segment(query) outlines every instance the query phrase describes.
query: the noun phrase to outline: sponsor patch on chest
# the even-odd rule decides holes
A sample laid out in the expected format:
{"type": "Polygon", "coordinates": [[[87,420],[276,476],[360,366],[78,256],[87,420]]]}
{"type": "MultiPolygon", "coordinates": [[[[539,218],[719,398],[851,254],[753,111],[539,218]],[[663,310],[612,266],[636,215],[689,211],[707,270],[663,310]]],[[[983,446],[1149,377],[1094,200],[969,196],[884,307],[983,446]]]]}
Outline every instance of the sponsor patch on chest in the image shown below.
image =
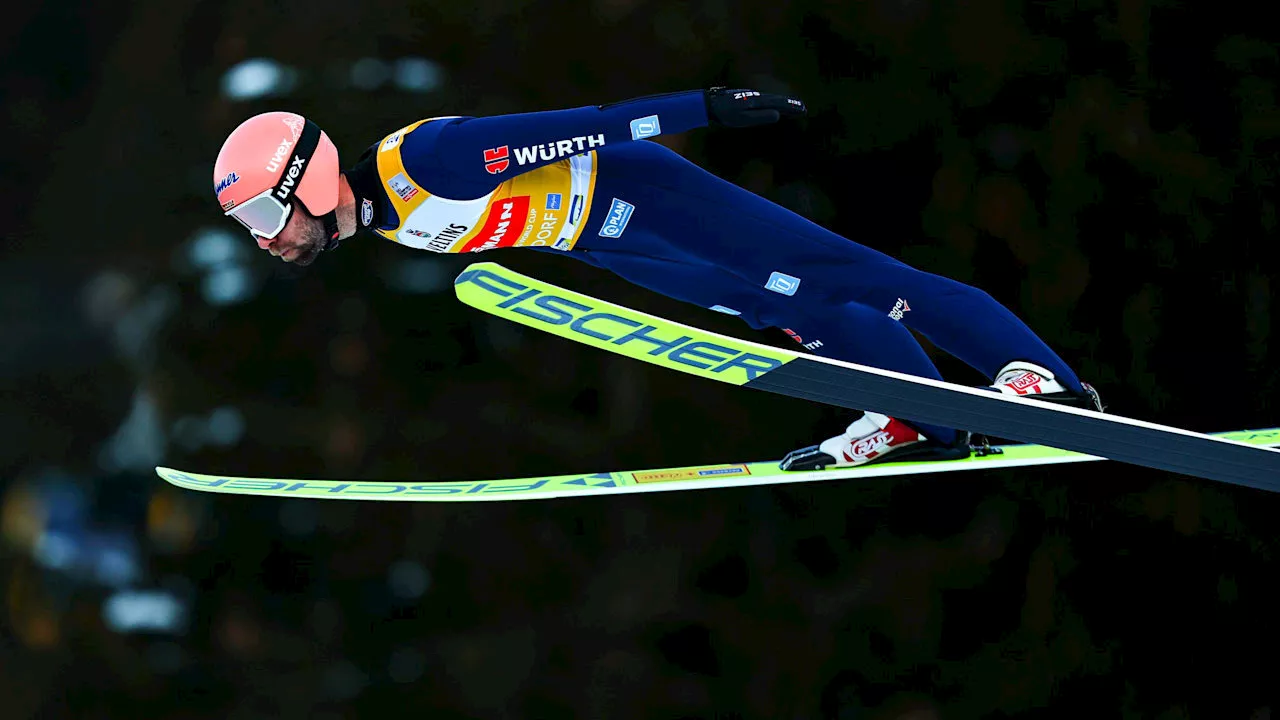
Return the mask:
{"type": "Polygon", "coordinates": [[[390,188],[402,201],[407,202],[417,195],[419,190],[407,177],[404,173],[400,173],[388,179],[387,183],[390,188]]]}

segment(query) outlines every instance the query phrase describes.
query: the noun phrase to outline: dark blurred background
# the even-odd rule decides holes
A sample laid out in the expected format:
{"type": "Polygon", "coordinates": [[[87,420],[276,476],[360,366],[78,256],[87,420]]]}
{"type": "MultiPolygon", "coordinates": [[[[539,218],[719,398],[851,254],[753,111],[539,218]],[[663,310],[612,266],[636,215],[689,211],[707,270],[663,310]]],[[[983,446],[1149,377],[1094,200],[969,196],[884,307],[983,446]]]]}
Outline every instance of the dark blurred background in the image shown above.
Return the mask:
{"type": "MultiPolygon", "coordinates": [[[[763,129],[700,131],[662,140],[724,177],[915,266],[979,285],[1013,308],[1102,391],[1111,411],[1204,431],[1280,426],[1274,296],[1279,54],[1266,3],[1150,1],[653,2],[645,0],[281,3],[136,0],[132,3],[31,2],[10,7],[0,28],[4,239],[0,267],[1,694],[4,718],[851,718],[919,720],[990,717],[1270,718],[1275,705],[1280,497],[1113,464],[946,476],[522,503],[442,506],[204,496],[167,487],[151,472],[155,464],[226,474],[383,480],[458,480],[769,459],[834,433],[848,413],[685,377],[506,324],[455,302],[450,281],[466,262],[360,237],[303,271],[272,260],[219,212],[210,167],[225,134],[251,113],[288,108],[317,120],[350,160],[383,135],[420,117],[547,110],[720,84],[798,93],[812,108],[808,121],[763,129]]],[[[693,324],[759,339],[731,319],[655,296],[567,258],[514,251],[486,255],[523,273],[693,324]]],[[[978,382],[970,370],[938,358],[956,382],[978,382]]]]}

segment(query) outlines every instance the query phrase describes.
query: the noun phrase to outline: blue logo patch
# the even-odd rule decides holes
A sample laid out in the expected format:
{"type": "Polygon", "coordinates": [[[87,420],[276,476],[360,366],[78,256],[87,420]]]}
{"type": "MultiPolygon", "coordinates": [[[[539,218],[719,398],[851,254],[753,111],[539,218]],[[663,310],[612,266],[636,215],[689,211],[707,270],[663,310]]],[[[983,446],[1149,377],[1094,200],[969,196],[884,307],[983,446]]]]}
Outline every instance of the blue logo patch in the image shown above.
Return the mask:
{"type": "Polygon", "coordinates": [[[634,119],[630,122],[630,127],[633,140],[638,140],[662,134],[658,115],[651,115],[646,117],[634,119]]]}
{"type": "Polygon", "coordinates": [[[775,271],[771,275],[765,286],[766,289],[788,296],[793,296],[796,292],[801,282],[799,278],[775,271]]]}
{"type": "Polygon", "coordinates": [[[230,172],[221,180],[215,185],[215,195],[219,195],[226,189],[240,180],[236,172],[230,172]]]}
{"type": "Polygon", "coordinates": [[[635,206],[614,197],[607,216],[598,234],[604,237],[616,238],[622,235],[635,209],[635,206]]]}
{"type": "Polygon", "coordinates": [[[373,218],[373,206],[371,200],[367,198],[363,200],[361,211],[361,221],[364,226],[369,226],[373,218]]]}
{"type": "Polygon", "coordinates": [[[559,193],[548,193],[546,196],[546,200],[545,209],[550,210],[560,210],[562,205],[562,195],[559,193]]]}

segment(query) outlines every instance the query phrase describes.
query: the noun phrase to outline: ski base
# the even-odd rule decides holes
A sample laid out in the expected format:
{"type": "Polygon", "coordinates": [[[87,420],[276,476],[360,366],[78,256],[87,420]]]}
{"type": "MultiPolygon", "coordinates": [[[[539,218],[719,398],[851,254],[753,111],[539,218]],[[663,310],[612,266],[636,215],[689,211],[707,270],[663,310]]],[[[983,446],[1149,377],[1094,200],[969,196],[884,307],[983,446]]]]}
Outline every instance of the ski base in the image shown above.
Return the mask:
{"type": "MultiPolygon", "coordinates": [[[[431,502],[509,501],[764,485],[1002,469],[1099,461],[1105,458],[1038,445],[994,446],[990,452],[960,460],[900,462],[812,471],[782,471],[774,461],[694,466],[689,467],[462,482],[429,482],[409,483],[236,477],[193,473],[157,466],[157,474],[176,487],[204,492],[271,497],[431,502]]],[[[1219,433],[1213,436],[1259,447],[1280,447],[1280,428],[1219,433]]]]}

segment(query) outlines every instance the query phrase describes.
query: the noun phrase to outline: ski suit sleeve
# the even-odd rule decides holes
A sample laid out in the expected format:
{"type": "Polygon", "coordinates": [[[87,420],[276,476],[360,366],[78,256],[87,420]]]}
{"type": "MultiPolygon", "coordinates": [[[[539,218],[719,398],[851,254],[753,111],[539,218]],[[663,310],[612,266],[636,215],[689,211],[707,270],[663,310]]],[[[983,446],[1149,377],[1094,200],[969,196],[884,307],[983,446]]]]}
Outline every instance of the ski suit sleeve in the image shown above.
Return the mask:
{"type": "Polygon", "coordinates": [[[417,158],[417,165],[434,164],[436,173],[447,173],[466,186],[481,185],[493,187],[514,176],[563,159],[608,145],[665,134],[679,133],[708,125],[704,90],[697,90],[641,98],[605,105],[562,110],[475,118],[443,119],[429,150],[430,156],[417,158]]]}

